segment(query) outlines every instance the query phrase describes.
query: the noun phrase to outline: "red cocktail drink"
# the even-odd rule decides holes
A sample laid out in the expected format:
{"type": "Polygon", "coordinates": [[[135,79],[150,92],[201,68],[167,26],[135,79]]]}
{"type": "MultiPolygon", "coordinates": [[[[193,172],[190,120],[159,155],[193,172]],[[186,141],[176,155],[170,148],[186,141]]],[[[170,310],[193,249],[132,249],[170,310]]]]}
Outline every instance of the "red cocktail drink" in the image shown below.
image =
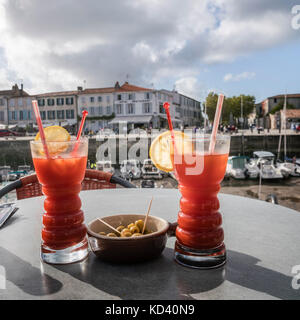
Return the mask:
{"type": "Polygon", "coordinates": [[[44,202],[44,207],[42,236],[41,257],[45,262],[58,264],[69,263],[79,261],[86,257],[88,253],[88,247],[86,237],[86,228],[84,224],[84,215],[81,209],[81,201],[79,195],[81,188],[81,183],[84,178],[87,160],[88,140],[84,139],[78,141],[56,142],[47,142],[47,146],[51,157],[46,157],[43,151],[43,147],[41,141],[31,141],[31,148],[34,165],[38,179],[42,186],[42,191],[46,198],[44,202]]]}
{"type": "Polygon", "coordinates": [[[198,268],[211,268],[219,266],[225,263],[226,259],[226,252],[224,242],[224,233],[222,227],[222,217],[219,211],[219,202],[217,195],[220,189],[220,184],[224,177],[227,163],[230,141],[230,136],[217,136],[215,149],[213,154],[209,154],[208,148],[210,136],[202,136],[191,139],[189,137],[191,146],[187,151],[181,149],[176,151],[176,137],[175,140],[175,153],[172,157],[176,176],[179,183],[179,189],[182,195],[180,202],[180,210],[178,216],[178,226],[176,230],[176,234],[175,257],[176,261],[187,266],[198,268]]]}

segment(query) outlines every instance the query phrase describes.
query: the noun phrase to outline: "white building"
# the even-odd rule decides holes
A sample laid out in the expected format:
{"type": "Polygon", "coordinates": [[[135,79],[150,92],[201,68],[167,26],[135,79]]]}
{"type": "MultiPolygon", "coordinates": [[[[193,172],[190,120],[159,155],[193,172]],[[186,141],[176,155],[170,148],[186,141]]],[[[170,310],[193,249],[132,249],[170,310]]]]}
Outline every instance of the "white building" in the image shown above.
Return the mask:
{"type": "Polygon", "coordinates": [[[20,89],[16,83],[11,90],[0,91],[0,124],[3,126],[13,127],[14,126],[22,127],[24,128],[29,125],[32,125],[34,118],[31,105],[32,97],[28,93],[23,90],[23,84],[20,89]]]}
{"type": "Polygon", "coordinates": [[[66,127],[71,131],[75,132],[83,110],[87,110],[89,114],[86,120],[85,130],[97,132],[99,130],[105,128],[119,129],[120,123],[127,123],[121,127],[129,130],[136,128],[150,128],[159,129],[168,127],[166,114],[162,104],[166,101],[170,103],[170,113],[174,127],[193,126],[199,126],[202,120],[202,116],[200,102],[181,94],[176,91],[150,89],[133,85],[125,82],[121,87],[117,81],[114,87],[103,88],[85,89],[79,87],[74,91],[53,92],[34,95],[31,96],[23,90],[23,85],[20,90],[16,84],[11,90],[0,91],[0,124],[5,125],[17,125],[21,127],[36,125],[31,102],[33,99],[37,99],[42,121],[44,126],[55,125],[60,125],[66,127]]]}
{"type": "Polygon", "coordinates": [[[41,117],[44,126],[55,125],[68,126],[72,131],[76,131],[78,110],[77,109],[77,91],[64,91],[60,92],[55,92],[39,94],[34,96],[35,99],[37,99],[41,117]]]}
{"type": "Polygon", "coordinates": [[[157,90],[135,86],[126,82],[121,87],[117,81],[114,87],[105,88],[85,89],[78,87],[78,106],[79,116],[81,116],[83,110],[87,110],[89,114],[87,118],[86,130],[98,131],[100,129],[109,127],[114,129],[119,128],[119,124],[126,122],[129,130],[137,127],[146,128],[167,128],[167,118],[162,104],[167,101],[170,103],[170,111],[172,120],[174,127],[189,126],[195,126],[200,124],[202,118],[200,102],[182,95],[175,91],[161,90],[157,90]]]}

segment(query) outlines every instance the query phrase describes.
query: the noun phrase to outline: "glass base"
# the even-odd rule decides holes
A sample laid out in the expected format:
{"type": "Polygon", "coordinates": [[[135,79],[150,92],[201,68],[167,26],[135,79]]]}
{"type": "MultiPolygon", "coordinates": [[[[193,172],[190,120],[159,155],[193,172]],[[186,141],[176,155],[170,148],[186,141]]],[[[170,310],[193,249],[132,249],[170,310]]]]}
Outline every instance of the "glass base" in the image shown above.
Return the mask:
{"type": "Polygon", "coordinates": [[[181,244],[177,240],[175,244],[175,252],[174,257],[176,262],[184,266],[192,268],[201,269],[207,269],[218,268],[226,263],[226,248],[223,242],[219,247],[211,249],[202,250],[189,248],[181,244]]]}
{"type": "Polygon", "coordinates": [[[81,242],[73,246],[60,250],[55,250],[43,245],[42,243],[41,248],[41,257],[42,261],[43,261],[50,264],[68,264],[78,262],[83,260],[87,257],[89,252],[88,249],[88,242],[86,236],[81,242]]]}

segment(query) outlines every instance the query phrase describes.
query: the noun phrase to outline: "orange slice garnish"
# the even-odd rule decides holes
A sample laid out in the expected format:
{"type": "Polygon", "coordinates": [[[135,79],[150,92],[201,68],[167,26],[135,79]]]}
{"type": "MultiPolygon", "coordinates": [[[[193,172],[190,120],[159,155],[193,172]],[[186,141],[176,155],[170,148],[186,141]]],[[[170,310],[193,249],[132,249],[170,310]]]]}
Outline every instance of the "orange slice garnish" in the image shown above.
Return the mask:
{"type": "MultiPolygon", "coordinates": [[[[59,153],[63,152],[68,148],[68,144],[62,142],[66,142],[70,141],[70,135],[67,130],[60,126],[55,125],[57,126],[50,126],[45,128],[44,130],[46,142],[52,142],[49,144],[47,144],[48,150],[50,155],[55,155],[59,153]]],[[[40,137],[40,133],[38,132],[35,138],[35,141],[41,141],[40,137]]],[[[39,149],[40,154],[44,154],[44,151],[42,145],[39,149]]]]}
{"type": "MultiPolygon", "coordinates": [[[[166,172],[170,172],[174,170],[172,160],[172,154],[174,154],[173,145],[170,131],[166,131],[155,138],[150,147],[149,155],[151,159],[154,164],[158,169],[166,172]]],[[[187,135],[182,132],[178,131],[174,131],[175,143],[176,153],[181,155],[188,154],[192,154],[193,150],[193,145],[191,141],[187,135]]]]}

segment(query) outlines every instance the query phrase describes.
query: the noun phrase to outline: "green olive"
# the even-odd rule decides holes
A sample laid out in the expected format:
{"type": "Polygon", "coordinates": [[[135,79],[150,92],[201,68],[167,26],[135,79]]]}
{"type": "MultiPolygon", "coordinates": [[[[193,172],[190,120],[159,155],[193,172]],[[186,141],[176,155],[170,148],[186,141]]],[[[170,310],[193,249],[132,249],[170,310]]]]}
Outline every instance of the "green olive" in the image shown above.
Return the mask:
{"type": "Polygon", "coordinates": [[[137,220],[136,222],[135,220],[135,225],[138,227],[141,232],[142,230],[144,225],[144,221],[142,220],[137,220]]]}
{"type": "Polygon", "coordinates": [[[132,226],[130,229],[130,231],[132,234],[137,233],[141,232],[140,231],[138,227],[136,226],[132,226]]]}
{"type": "Polygon", "coordinates": [[[132,233],[130,232],[125,232],[121,234],[121,237],[131,237],[132,235],[132,233]]]}
{"type": "Polygon", "coordinates": [[[129,229],[134,226],[136,225],[133,223],[130,224],[126,227],[129,229]]]}
{"type": "Polygon", "coordinates": [[[135,233],[131,236],[134,237],[142,236],[142,234],[140,233],[135,233]]]}
{"type": "Polygon", "coordinates": [[[114,233],[108,233],[107,236],[110,237],[116,237],[118,236],[114,233]]]}
{"type": "Polygon", "coordinates": [[[122,230],[121,233],[121,237],[130,237],[132,235],[129,229],[127,228],[126,228],[122,230]]]}
{"type": "Polygon", "coordinates": [[[115,229],[118,230],[120,232],[124,229],[126,228],[122,225],[120,225],[120,226],[115,229]]]}
{"type": "Polygon", "coordinates": [[[100,232],[97,234],[102,235],[106,235],[106,233],[104,232],[100,232]]]}

